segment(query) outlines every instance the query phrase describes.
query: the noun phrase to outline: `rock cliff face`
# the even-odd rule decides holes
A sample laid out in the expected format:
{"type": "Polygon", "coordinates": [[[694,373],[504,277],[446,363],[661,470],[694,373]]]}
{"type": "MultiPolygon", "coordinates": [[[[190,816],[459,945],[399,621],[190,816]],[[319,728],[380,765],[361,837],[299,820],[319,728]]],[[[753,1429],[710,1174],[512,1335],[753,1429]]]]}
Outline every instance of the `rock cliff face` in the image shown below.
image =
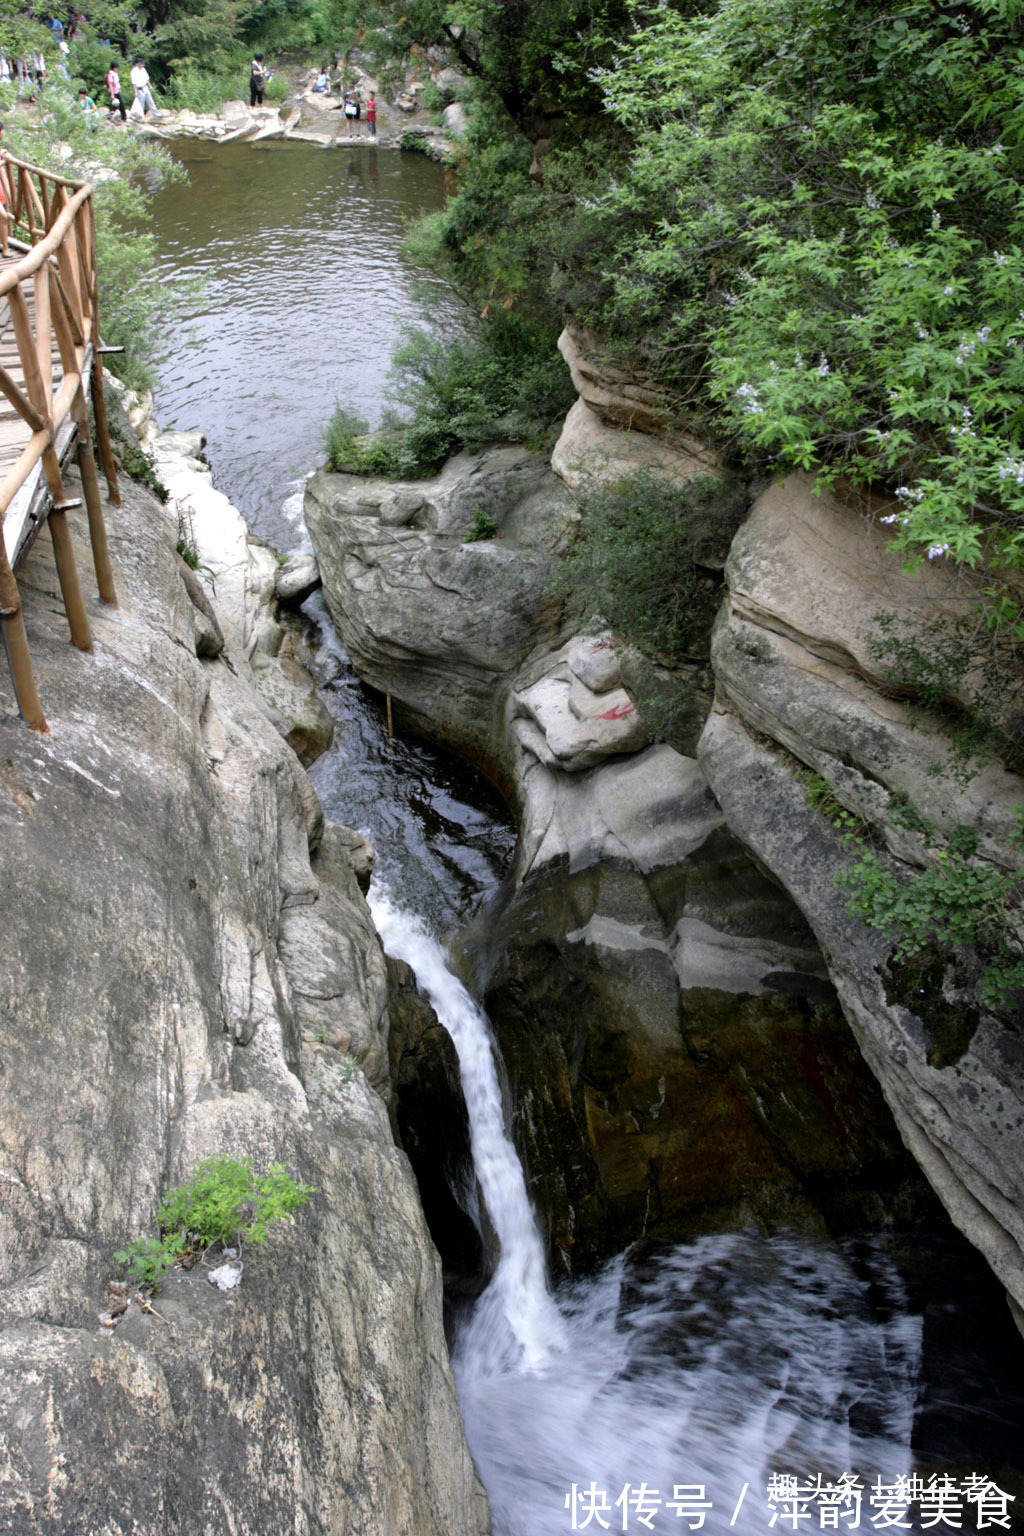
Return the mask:
{"type": "Polygon", "coordinates": [[[93,655],[68,647],[48,545],[41,539],[20,578],[32,654],[51,732],[31,734],[0,696],[0,863],[6,895],[0,974],[0,1364],[0,1528],[17,1533],[339,1532],[370,1536],[487,1531],[488,1515],[463,1439],[441,1328],[440,1266],[425,1230],[410,1169],[387,1126],[386,966],[349,862],[350,837],[324,823],[307,779],[244,678],[244,657],[197,658],[209,635],[176,567],[174,524],[146,492],[128,486],[124,508],[108,517],[121,607],[92,606],[93,655]],[[134,1303],[112,1331],[98,1321],[116,1247],[153,1231],[157,1199],[203,1157],[224,1152],[282,1164],[317,1188],[311,1204],[246,1255],[243,1283],[229,1298],[212,1288],[203,1269],[169,1277],[149,1314],[134,1303]]]}
{"type": "MultiPolygon", "coordinates": [[[[355,666],[373,685],[392,693],[405,723],[457,747],[487,767],[518,805],[521,827],[514,872],[499,909],[470,945],[512,1080],[516,1139],[548,1226],[549,1252],[556,1268],[586,1265],[647,1231],[663,1236],[749,1218],[815,1220],[872,1189],[901,1184],[908,1168],[883,1104],[848,1037],[811,932],[787,898],[756,868],[730,832],[695,762],[665,745],[649,746],[646,728],[623,682],[623,657],[600,623],[579,634],[560,631],[550,572],[574,506],[542,462],[518,449],[453,460],[436,481],[402,485],[320,474],[309,483],[305,510],[330,607],[355,666]],[[483,516],[493,525],[494,538],[466,543],[483,516]]],[[[676,447],[665,450],[683,477],[714,465],[676,447]]],[[[618,431],[615,450],[629,449],[630,436],[618,431]]]]}
{"type": "Polygon", "coordinates": [[[997,1018],[979,1006],[976,992],[949,955],[934,954],[923,969],[889,963],[893,944],[849,916],[833,877],[852,857],[826,817],[808,808],[800,767],[813,771],[909,875],[935,859],[904,814],[907,803],[943,833],[964,826],[978,835],[979,863],[1020,870],[1024,860],[1012,836],[1024,792],[1022,780],[991,762],[960,778],[948,771],[950,743],[940,721],[915,722],[893,692],[886,664],[875,655],[879,613],[892,613],[922,645],[936,616],[962,614],[970,601],[953,574],[932,565],[910,575],[885,548],[885,534],[856,507],[814,493],[808,481],[794,476],[762,494],[735,542],[727,570],[729,593],[715,633],[714,658],[719,696],[700,745],[700,761],[733,830],[793,895],[818,938],[849,1022],[906,1142],[957,1225],[979,1247],[1019,1308],[1024,1302],[1024,1054],[1019,1019],[997,1018]]]}

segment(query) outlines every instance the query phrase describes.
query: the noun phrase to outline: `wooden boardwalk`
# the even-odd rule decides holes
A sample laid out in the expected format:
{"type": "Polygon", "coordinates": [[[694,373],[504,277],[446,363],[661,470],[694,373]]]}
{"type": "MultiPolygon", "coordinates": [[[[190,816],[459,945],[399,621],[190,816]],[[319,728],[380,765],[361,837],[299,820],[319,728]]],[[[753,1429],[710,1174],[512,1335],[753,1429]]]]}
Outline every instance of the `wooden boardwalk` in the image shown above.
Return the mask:
{"type": "Polygon", "coordinates": [[[97,300],[96,237],[91,183],[80,183],[0,153],[0,186],[6,211],[17,232],[9,258],[0,258],[0,401],[0,632],[20,713],[29,726],[45,732],[47,726],[33,678],[16,571],[40,526],[48,523],[72,643],[83,651],[93,648],[66,515],[71,506],[64,488],[63,469],[72,447],[76,447],[99,596],[106,603],[117,604],[89,418],[90,397],[111,505],[120,504],[104,405],[97,300]]]}
{"type": "MultiPolygon", "coordinates": [[[[23,561],[45,516],[45,482],[40,465],[36,467],[3,516],[3,534],[8,558],[15,571],[23,561]]],[[[6,397],[0,394],[0,485],[13,469],[32,436],[32,429],[6,397]]],[[[0,305],[0,368],[5,369],[27,395],[28,390],[16,340],[9,305],[0,305]]],[[[56,337],[51,334],[51,362],[55,394],[63,381],[63,366],[56,337]]],[[[30,276],[19,283],[31,317],[33,334],[37,334],[34,283],[30,276]]],[[[0,258],[0,275],[23,258],[30,247],[11,241],[10,256],[0,258]]],[[[65,458],[74,436],[73,431],[58,432],[57,450],[61,460],[65,458]]]]}

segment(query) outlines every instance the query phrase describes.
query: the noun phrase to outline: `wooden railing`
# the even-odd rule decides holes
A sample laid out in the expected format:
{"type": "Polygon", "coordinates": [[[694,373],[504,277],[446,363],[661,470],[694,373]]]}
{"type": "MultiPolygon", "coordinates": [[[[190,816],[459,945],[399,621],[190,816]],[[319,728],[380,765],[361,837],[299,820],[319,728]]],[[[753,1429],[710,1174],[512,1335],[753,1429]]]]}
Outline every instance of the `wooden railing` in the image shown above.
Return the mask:
{"type": "Polygon", "coordinates": [[[14,238],[11,244],[27,254],[0,269],[0,334],[7,333],[7,345],[0,345],[0,392],[16,411],[19,425],[14,441],[15,462],[0,473],[0,628],[21,715],[32,728],[47,729],[34,681],[15,572],[43,520],[49,524],[58,576],[74,646],[87,651],[93,649],[66,517],[69,507],[61,470],[73,445],[77,449],[98,589],[103,602],[117,604],[85,394],[90,390],[99,448],[111,504],[120,504],[103,395],[97,300],[96,242],[92,184],[76,182],[7,156],[0,164],[0,179],[14,238]],[[1,527],[15,503],[19,522],[10,558],[1,527]]]}

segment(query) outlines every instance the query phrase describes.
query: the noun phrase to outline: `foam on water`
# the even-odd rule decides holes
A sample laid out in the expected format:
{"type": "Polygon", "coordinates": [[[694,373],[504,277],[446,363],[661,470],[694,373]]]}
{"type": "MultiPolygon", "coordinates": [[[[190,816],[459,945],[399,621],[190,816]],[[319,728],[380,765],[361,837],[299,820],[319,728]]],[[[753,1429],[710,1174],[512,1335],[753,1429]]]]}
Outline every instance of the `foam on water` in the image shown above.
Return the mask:
{"type": "Polygon", "coordinates": [[[677,1484],[700,1487],[711,1504],[703,1529],[755,1534],[768,1528],[764,1491],[772,1471],[834,1479],[847,1472],[891,1478],[908,1470],[921,1336],[920,1319],[907,1314],[901,1283],[878,1249],[862,1244],[855,1258],[825,1240],[740,1234],[709,1236],[633,1267],[623,1255],[596,1277],[552,1297],[546,1281],[543,1252],[518,1159],[506,1132],[502,1097],[487,1019],[448,967],[440,945],[386,893],[373,891],[369,903],[387,952],[408,962],[456,1046],[470,1123],[475,1172],[502,1250],[492,1281],[459,1326],[452,1360],[469,1444],[491,1500],[496,1536],[551,1536],[574,1528],[565,1501],[573,1485],[608,1491],[608,1529],[641,1529],[636,1513],[613,1508],[624,1487],[645,1484],[666,1501],[677,1484]]]}

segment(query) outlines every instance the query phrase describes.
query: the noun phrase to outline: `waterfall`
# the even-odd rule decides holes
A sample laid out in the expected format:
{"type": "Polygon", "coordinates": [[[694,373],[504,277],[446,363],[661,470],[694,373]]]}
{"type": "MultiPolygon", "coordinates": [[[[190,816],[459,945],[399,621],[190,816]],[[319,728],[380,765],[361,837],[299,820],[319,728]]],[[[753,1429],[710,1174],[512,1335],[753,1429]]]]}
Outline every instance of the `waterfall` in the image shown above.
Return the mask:
{"type": "Polygon", "coordinates": [[[518,1157],[506,1132],[502,1094],[486,1019],[461,982],[447,966],[442,948],[417,919],[397,908],[385,892],[371,891],[369,899],[372,915],[387,952],[409,964],[456,1048],[469,1121],[475,1173],[501,1249],[494,1276],[475,1310],[474,1320],[489,1369],[496,1373],[511,1368],[536,1372],[565,1345],[565,1327],[547,1286],[544,1255],[518,1157]]]}
{"type": "Polygon", "coordinates": [[[892,1477],[908,1471],[921,1337],[921,1319],[909,1314],[901,1283],[879,1248],[862,1246],[856,1258],[825,1239],[736,1233],[703,1237],[630,1270],[626,1255],[554,1298],[547,1287],[543,1251],[520,1165],[507,1133],[499,1078],[487,1019],[447,965],[442,948],[421,923],[380,890],[370,892],[370,907],[387,952],[409,964],[456,1047],[470,1124],[475,1171],[501,1250],[494,1277],[457,1332],[452,1361],[469,1444],[492,1502],[495,1536],[554,1536],[571,1529],[573,1488],[601,1490],[609,1529],[646,1529],[632,1500],[657,1500],[665,1527],[686,1529],[666,1506],[678,1486],[707,1502],[707,1528],[753,1536],[766,1528],[765,1487],[773,1472],[837,1478],[846,1473],[892,1477]]]}

